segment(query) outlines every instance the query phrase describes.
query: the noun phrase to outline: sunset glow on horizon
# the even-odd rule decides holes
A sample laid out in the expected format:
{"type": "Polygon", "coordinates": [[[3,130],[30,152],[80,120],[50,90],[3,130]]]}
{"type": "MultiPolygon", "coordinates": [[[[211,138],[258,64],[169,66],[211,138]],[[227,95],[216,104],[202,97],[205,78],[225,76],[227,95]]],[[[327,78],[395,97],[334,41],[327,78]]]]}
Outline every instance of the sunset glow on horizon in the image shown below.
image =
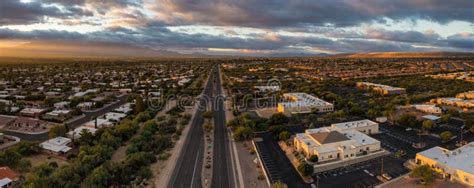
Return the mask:
{"type": "Polygon", "coordinates": [[[139,56],[143,50],[147,54],[166,52],[187,54],[196,53],[219,55],[241,55],[264,56],[275,54],[328,54],[366,52],[444,51],[474,52],[474,2],[467,0],[444,1],[440,0],[400,0],[396,1],[384,0],[377,1],[347,0],[330,1],[326,0],[315,2],[299,0],[289,2],[275,0],[251,1],[240,1],[224,0],[220,1],[156,0],[131,0],[109,1],[80,0],[76,1],[44,0],[5,0],[0,3],[0,52],[0,56],[15,56],[28,53],[65,55],[82,53],[88,50],[80,48],[95,48],[104,50],[104,55],[111,55],[115,53],[132,52],[139,56]],[[41,50],[40,44],[49,46],[41,50]]]}

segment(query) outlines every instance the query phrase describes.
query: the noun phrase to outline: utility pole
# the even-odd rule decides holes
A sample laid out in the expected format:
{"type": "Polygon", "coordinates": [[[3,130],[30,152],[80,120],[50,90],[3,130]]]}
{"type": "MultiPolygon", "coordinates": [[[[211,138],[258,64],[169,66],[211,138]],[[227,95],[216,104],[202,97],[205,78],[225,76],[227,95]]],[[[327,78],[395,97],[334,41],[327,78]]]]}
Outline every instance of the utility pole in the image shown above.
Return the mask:
{"type": "Polygon", "coordinates": [[[383,174],[383,155],[381,158],[381,177],[383,174]]]}
{"type": "Polygon", "coordinates": [[[316,178],[316,187],[319,188],[319,175],[317,175],[316,178]]]}

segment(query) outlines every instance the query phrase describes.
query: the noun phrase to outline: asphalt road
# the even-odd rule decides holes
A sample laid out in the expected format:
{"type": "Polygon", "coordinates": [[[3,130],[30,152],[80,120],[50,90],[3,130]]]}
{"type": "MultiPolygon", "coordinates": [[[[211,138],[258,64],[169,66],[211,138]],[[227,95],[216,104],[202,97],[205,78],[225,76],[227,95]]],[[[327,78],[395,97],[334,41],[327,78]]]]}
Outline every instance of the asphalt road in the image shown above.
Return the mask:
{"type": "Polygon", "coordinates": [[[126,103],[128,95],[125,95],[118,97],[118,101],[113,103],[98,110],[90,112],[88,111],[84,111],[83,113],[85,116],[81,118],[76,119],[67,123],[68,128],[71,130],[76,128],[88,122],[89,121],[93,120],[94,117],[100,116],[105,114],[126,103]]]}
{"type": "Polygon", "coordinates": [[[216,68],[213,71],[213,80],[214,88],[212,98],[212,105],[214,112],[214,139],[213,168],[213,173],[211,185],[212,188],[220,188],[235,187],[234,185],[232,173],[232,165],[230,149],[228,142],[228,135],[226,132],[226,123],[224,103],[225,100],[222,95],[221,91],[220,69],[216,68]]]}
{"type": "Polygon", "coordinates": [[[204,90],[202,96],[199,100],[199,104],[198,109],[192,120],[192,123],[184,144],[182,151],[179,157],[174,170],[170,181],[167,187],[176,188],[197,188],[202,187],[201,180],[201,175],[203,160],[203,154],[204,150],[203,142],[204,144],[203,131],[202,127],[204,120],[201,114],[206,111],[206,108],[208,103],[209,95],[211,94],[213,86],[211,77],[209,79],[204,90]]]}

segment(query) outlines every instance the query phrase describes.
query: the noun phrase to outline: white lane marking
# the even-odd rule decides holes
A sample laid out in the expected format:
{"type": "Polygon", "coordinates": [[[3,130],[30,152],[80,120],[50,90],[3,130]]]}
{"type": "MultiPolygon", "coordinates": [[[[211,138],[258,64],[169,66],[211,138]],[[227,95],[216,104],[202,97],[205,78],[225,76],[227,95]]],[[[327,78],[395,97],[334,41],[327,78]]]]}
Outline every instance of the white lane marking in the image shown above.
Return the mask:
{"type": "Polygon", "coordinates": [[[244,187],[243,177],[241,169],[240,161],[237,151],[236,146],[234,141],[231,142],[231,146],[233,149],[233,154],[235,155],[236,165],[237,170],[238,174],[239,184],[241,188],[245,188],[244,187]]]}
{"type": "Polygon", "coordinates": [[[191,188],[193,185],[194,180],[197,164],[197,163],[199,156],[200,151],[198,149],[197,157],[195,161],[193,172],[193,174],[191,184],[191,188]]]}

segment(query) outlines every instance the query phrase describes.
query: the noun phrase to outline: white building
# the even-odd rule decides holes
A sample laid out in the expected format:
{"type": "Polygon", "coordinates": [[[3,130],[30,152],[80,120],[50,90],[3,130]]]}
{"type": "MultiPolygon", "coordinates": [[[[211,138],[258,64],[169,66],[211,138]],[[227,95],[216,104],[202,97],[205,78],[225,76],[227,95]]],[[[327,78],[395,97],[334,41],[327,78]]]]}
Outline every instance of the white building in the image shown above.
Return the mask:
{"type": "Polygon", "coordinates": [[[279,112],[287,114],[308,113],[312,112],[313,110],[317,110],[317,112],[330,112],[334,110],[334,105],[321,99],[313,96],[306,93],[284,93],[283,96],[287,102],[284,102],[278,103],[277,110],[279,112]]]}
{"type": "Polygon", "coordinates": [[[413,105],[410,105],[417,110],[428,113],[436,114],[440,114],[442,113],[442,109],[441,108],[436,106],[437,105],[423,104],[417,104],[413,105]]]}
{"type": "Polygon", "coordinates": [[[318,163],[341,161],[347,161],[362,156],[382,151],[379,141],[357,130],[364,130],[367,134],[371,130],[378,130],[378,125],[374,122],[368,122],[364,120],[363,121],[349,122],[337,124],[333,124],[332,126],[313,129],[308,129],[303,133],[296,134],[294,141],[295,150],[302,153],[307,157],[314,155],[318,156],[318,163]]]}
{"type": "Polygon", "coordinates": [[[76,106],[79,108],[83,110],[89,110],[93,109],[95,103],[93,102],[82,102],[84,103],[80,103],[76,106]]]}
{"type": "Polygon", "coordinates": [[[99,128],[112,125],[113,123],[108,121],[107,119],[100,118],[96,118],[98,119],[92,120],[84,124],[84,126],[98,129],[99,128]]]}
{"type": "Polygon", "coordinates": [[[379,124],[370,120],[366,119],[363,120],[347,122],[332,124],[331,126],[332,128],[336,128],[340,130],[355,130],[361,132],[365,134],[375,134],[379,132],[379,124]]]}
{"type": "Polygon", "coordinates": [[[71,102],[63,101],[61,102],[54,103],[55,110],[56,109],[67,109],[70,103],[71,102]]]}
{"type": "Polygon", "coordinates": [[[279,85],[271,86],[273,85],[270,85],[266,86],[254,86],[254,88],[261,92],[269,92],[267,91],[271,92],[280,91],[280,87],[279,85]]]}
{"type": "Polygon", "coordinates": [[[128,114],[133,111],[132,107],[132,103],[125,103],[125,104],[113,110],[113,111],[121,113],[128,114]]]}
{"type": "Polygon", "coordinates": [[[365,89],[369,89],[384,95],[402,94],[406,93],[406,89],[404,88],[396,87],[385,85],[367,82],[357,82],[356,85],[358,88],[365,89]]]}
{"type": "Polygon", "coordinates": [[[474,187],[474,142],[472,142],[459,148],[454,150],[450,150],[437,146],[432,148],[416,154],[416,163],[420,165],[427,165],[437,172],[441,174],[445,178],[454,181],[456,181],[468,186],[474,187]]]}
{"type": "Polygon", "coordinates": [[[56,154],[64,154],[71,150],[72,148],[68,146],[72,141],[71,139],[63,137],[57,137],[52,139],[51,139],[44,142],[40,144],[40,147],[44,149],[45,151],[56,154]]]}
{"type": "Polygon", "coordinates": [[[105,119],[110,122],[118,122],[120,121],[127,116],[127,115],[123,113],[109,112],[104,115],[104,119],[105,119]]]}
{"type": "Polygon", "coordinates": [[[96,128],[92,127],[82,126],[80,126],[78,127],[72,131],[68,132],[67,135],[68,137],[73,139],[77,139],[81,137],[81,133],[84,131],[89,132],[93,134],[96,134],[94,133],[98,130],[96,128]]]}

